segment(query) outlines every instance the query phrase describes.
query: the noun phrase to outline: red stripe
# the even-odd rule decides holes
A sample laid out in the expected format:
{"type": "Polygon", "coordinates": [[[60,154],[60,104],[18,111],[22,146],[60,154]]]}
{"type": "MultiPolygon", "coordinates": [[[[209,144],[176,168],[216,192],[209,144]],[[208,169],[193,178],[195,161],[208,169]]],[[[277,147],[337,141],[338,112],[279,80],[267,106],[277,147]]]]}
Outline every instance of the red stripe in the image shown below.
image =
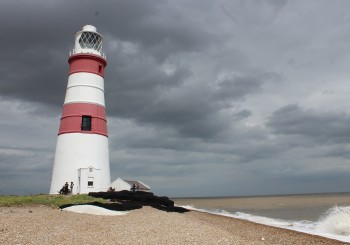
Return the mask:
{"type": "Polygon", "coordinates": [[[74,73],[81,72],[86,72],[96,74],[102,76],[100,77],[104,77],[104,68],[106,67],[107,63],[105,59],[104,59],[100,56],[92,54],[79,53],[79,54],[72,55],[68,60],[68,61],[70,65],[69,75],[74,73]]]}
{"type": "Polygon", "coordinates": [[[74,133],[98,134],[103,135],[108,137],[106,116],[105,107],[96,104],[80,103],[73,103],[64,105],[60,124],[59,133],[57,134],[74,133]],[[91,131],[86,131],[81,130],[82,116],[91,116],[91,131]]]}

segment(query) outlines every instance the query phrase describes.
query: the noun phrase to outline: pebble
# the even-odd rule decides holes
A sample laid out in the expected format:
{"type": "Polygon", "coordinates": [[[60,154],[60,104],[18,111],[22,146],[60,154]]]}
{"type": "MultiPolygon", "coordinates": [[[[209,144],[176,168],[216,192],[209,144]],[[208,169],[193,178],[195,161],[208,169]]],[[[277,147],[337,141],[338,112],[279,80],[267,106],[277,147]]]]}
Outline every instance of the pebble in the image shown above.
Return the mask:
{"type": "Polygon", "coordinates": [[[148,207],[131,211],[125,215],[119,216],[101,216],[68,212],[62,212],[57,209],[41,206],[36,207],[0,207],[0,244],[148,244],[175,244],[248,244],[345,244],[334,240],[278,228],[261,225],[246,221],[193,211],[181,214],[162,211],[148,207]],[[268,237],[268,243],[264,240],[268,237]]]}

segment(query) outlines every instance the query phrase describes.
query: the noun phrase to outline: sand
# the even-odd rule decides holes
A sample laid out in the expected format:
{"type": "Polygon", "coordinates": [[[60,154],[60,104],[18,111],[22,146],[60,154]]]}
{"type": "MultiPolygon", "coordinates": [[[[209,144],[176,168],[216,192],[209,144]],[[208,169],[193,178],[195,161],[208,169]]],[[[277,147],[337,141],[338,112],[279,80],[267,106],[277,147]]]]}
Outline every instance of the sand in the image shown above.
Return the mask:
{"type": "Polygon", "coordinates": [[[118,216],[95,215],[61,211],[57,209],[41,206],[34,207],[0,207],[0,244],[346,244],[334,240],[278,228],[258,224],[242,220],[193,211],[184,214],[176,213],[169,213],[148,207],[131,211],[124,215],[118,216]]]}

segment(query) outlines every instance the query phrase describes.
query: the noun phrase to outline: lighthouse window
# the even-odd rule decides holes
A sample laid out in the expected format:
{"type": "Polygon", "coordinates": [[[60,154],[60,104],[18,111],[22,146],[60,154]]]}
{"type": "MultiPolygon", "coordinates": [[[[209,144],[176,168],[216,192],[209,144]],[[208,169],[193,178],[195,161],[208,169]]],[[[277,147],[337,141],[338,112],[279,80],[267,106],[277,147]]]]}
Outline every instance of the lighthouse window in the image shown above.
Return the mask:
{"type": "Polygon", "coordinates": [[[81,130],[87,131],[91,131],[91,116],[82,116],[82,119],[81,130]]]}
{"type": "Polygon", "coordinates": [[[94,179],[93,177],[88,177],[88,187],[93,187],[94,179]]]}

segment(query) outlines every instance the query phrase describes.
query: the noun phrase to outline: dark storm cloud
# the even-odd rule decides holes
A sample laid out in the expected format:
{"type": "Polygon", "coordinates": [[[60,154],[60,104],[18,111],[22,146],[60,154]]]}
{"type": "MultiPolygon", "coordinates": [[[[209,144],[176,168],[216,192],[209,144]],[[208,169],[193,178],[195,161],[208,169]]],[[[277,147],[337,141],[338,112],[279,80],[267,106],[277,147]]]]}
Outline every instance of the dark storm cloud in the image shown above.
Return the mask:
{"type": "Polygon", "coordinates": [[[10,176],[22,174],[20,172],[25,172],[28,174],[32,174],[38,172],[45,172],[51,169],[50,167],[40,161],[38,162],[41,156],[39,154],[26,151],[14,151],[7,153],[0,153],[0,162],[3,163],[0,167],[0,174],[1,178],[13,178],[10,176]]]}
{"type": "MultiPolygon", "coordinates": [[[[41,103],[58,108],[62,104],[68,66],[66,62],[68,51],[72,48],[73,38],[70,31],[75,27],[81,28],[83,24],[92,22],[98,26],[102,22],[100,31],[106,36],[105,48],[108,54],[108,67],[106,75],[106,94],[109,115],[134,119],[141,123],[154,123],[175,128],[181,133],[190,137],[211,137],[229,127],[230,118],[219,113],[224,106],[220,101],[242,98],[247,94],[258,91],[262,81],[255,77],[228,77],[219,84],[215,94],[206,89],[196,92],[197,88],[190,88],[190,93],[185,91],[186,87],[174,92],[169,90],[183,85],[191,76],[192,71],[187,66],[175,65],[172,72],[165,72],[162,65],[170,55],[183,52],[199,52],[219,41],[208,27],[175,8],[168,1],[119,1],[103,5],[97,4],[91,1],[72,2],[67,9],[64,4],[46,3],[39,5],[42,9],[38,15],[36,2],[25,3],[20,9],[18,3],[6,3],[2,9],[2,21],[9,22],[9,27],[3,32],[1,41],[3,45],[8,47],[3,54],[5,62],[0,69],[4,75],[0,82],[0,93],[8,97],[19,98],[41,103]],[[180,96],[183,100],[179,102],[176,96],[180,96]]],[[[201,11],[213,6],[206,3],[201,11]]]]}
{"type": "Polygon", "coordinates": [[[0,195],[5,194],[30,194],[33,189],[36,193],[41,192],[43,193],[47,191],[47,184],[49,181],[49,176],[47,173],[51,171],[51,164],[48,164],[53,160],[45,154],[34,152],[28,151],[10,150],[5,153],[0,151],[0,195]]]}
{"type": "Polygon", "coordinates": [[[162,92],[181,85],[190,74],[189,70],[184,67],[178,67],[170,74],[166,74],[151,56],[144,55],[143,51],[136,50],[135,53],[128,53],[122,47],[118,47],[117,49],[109,59],[111,65],[107,68],[111,70],[106,76],[107,77],[106,86],[106,98],[109,103],[108,108],[110,115],[112,115],[129,118],[137,117],[141,111],[152,104],[162,92]]]}
{"type": "Polygon", "coordinates": [[[0,22],[7,25],[1,33],[0,45],[5,48],[0,51],[2,58],[0,69],[3,75],[0,81],[0,93],[5,96],[43,103],[58,104],[63,98],[59,95],[58,91],[64,91],[66,84],[66,57],[68,45],[67,39],[69,36],[62,32],[63,26],[58,23],[54,19],[55,15],[52,8],[49,3],[41,5],[43,11],[37,11],[39,2],[21,2],[9,1],[2,5],[0,12],[0,22]]]}
{"type": "MultiPolygon", "coordinates": [[[[210,159],[217,165],[221,165],[224,163],[234,166],[269,158],[272,154],[276,157],[284,153],[289,146],[283,143],[276,142],[267,138],[265,132],[257,128],[252,128],[248,130],[240,123],[236,123],[232,127],[215,130],[223,133],[212,137],[207,136],[207,132],[201,134],[202,138],[196,137],[192,133],[188,133],[185,137],[168,127],[148,127],[145,123],[141,125],[137,124],[127,127],[123,123],[118,126],[112,123],[112,130],[115,132],[111,138],[111,148],[117,151],[129,151],[131,158],[138,155],[147,156],[151,156],[152,160],[148,163],[147,157],[141,160],[135,160],[133,163],[144,162],[146,167],[157,163],[164,166],[182,164],[187,165],[190,161],[190,166],[195,166],[197,162],[199,166],[210,159]],[[129,131],[118,132],[118,128],[128,128],[129,131]],[[199,160],[189,156],[201,156],[199,160]],[[158,156],[157,160],[152,156],[158,156]]],[[[117,161],[123,162],[122,158],[119,156],[117,161]]],[[[198,171],[198,168],[190,168],[194,171],[198,171]]],[[[168,174],[165,167],[164,175],[168,174]]],[[[131,162],[127,158],[126,162],[131,162]]],[[[150,168],[149,171],[154,171],[150,168]]]]}
{"type": "Polygon", "coordinates": [[[320,157],[330,157],[339,158],[350,159],[350,149],[349,145],[341,144],[339,145],[335,145],[324,150],[320,153],[319,154],[320,157]]]}
{"type": "Polygon", "coordinates": [[[244,109],[245,110],[238,111],[238,112],[234,114],[234,118],[235,117],[239,120],[245,119],[246,118],[250,116],[251,114],[252,116],[252,112],[248,110],[244,109]]]}
{"type": "Polygon", "coordinates": [[[232,108],[236,102],[242,100],[247,96],[255,93],[260,90],[261,86],[275,77],[268,74],[261,74],[244,76],[226,77],[218,82],[216,89],[206,86],[209,81],[204,81],[199,84],[187,84],[186,80],[191,79],[191,73],[185,67],[176,67],[174,72],[169,75],[156,68],[156,64],[152,63],[152,60],[145,64],[129,56],[129,58],[120,60],[128,60],[128,63],[121,65],[117,69],[116,81],[109,85],[107,99],[112,102],[108,106],[110,115],[137,120],[138,123],[148,123],[160,125],[164,127],[171,127],[177,130],[182,136],[205,138],[209,139],[229,129],[234,122],[252,114],[247,110],[243,110],[238,113],[226,114],[223,110],[232,108]],[[142,66],[142,70],[137,67],[142,66]],[[153,69],[148,69],[148,67],[153,67],[153,69]],[[157,80],[157,77],[163,79],[157,80]],[[140,73],[136,72],[140,69],[140,73]]]}
{"type": "MultiPolygon", "coordinates": [[[[138,45],[142,51],[136,59],[140,60],[138,65],[132,66],[133,72],[123,72],[130,77],[115,76],[119,70],[112,68],[120,63],[114,57],[119,55],[108,49],[109,61],[112,67],[109,73],[113,77],[121,78],[118,82],[132,81],[136,74],[142,75],[146,71],[148,81],[158,83],[170,79],[156,68],[161,64],[155,60],[152,65],[147,67],[147,60],[154,58],[163,60],[171,54],[178,52],[200,50],[210,42],[209,34],[202,28],[198,28],[198,24],[177,12],[169,6],[166,1],[128,1],[109,2],[109,4],[101,4],[91,1],[71,1],[57,3],[42,1],[6,1],[2,4],[0,12],[0,22],[7,26],[1,31],[0,44],[3,48],[1,52],[2,61],[0,70],[3,75],[0,82],[0,94],[2,95],[34,101],[51,105],[61,105],[66,83],[66,77],[68,66],[67,61],[67,54],[72,47],[74,31],[78,30],[87,23],[95,24],[104,35],[110,39],[106,41],[106,48],[111,40],[115,38],[138,45]],[[140,61],[146,55],[146,60],[140,61]],[[169,17],[164,21],[165,16],[169,17]]],[[[174,84],[181,82],[183,70],[179,70],[170,78],[174,84]]],[[[146,81],[142,86],[153,86],[146,81]]]]}
{"type": "Polygon", "coordinates": [[[338,112],[323,112],[311,109],[305,109],[296,104],[285,106],[274,112],[267,122],[267,126],[271,127],[274,133],[278,134],[293,135],[301,135],[312,139],[316,141],[320,144],[327,142],[333,142],[337,143],[344,142],[350,142],[350,116],[344,113],[338,112]]]}
{"type": "Polygon", "coordinates": [[[248,94],[254,93],[255,92],[259,90],[263,82],[259,77],[249,77],[251,76],[244,77],[240,76],[236,76],[234,77],[228,77],[219,82],[218,87],[218,89],[215,96],[219,99],[221,100],[230,99],[238,99],[242,98],[248,94]]]}

